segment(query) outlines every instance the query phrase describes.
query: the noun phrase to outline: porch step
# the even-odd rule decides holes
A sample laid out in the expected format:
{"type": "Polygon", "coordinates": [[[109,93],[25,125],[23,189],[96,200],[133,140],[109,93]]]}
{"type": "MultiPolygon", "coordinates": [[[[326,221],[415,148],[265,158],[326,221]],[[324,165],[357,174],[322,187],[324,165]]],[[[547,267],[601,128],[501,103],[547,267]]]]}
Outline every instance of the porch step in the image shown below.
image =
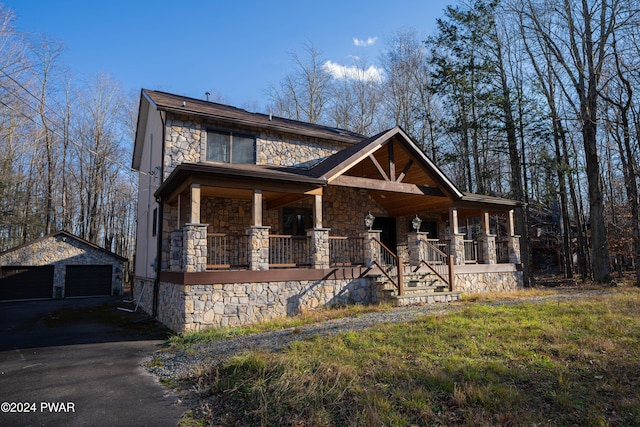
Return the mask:
{"type": "Polygon", "coordinates": [[[404,281],[404,292],[403,296],[398,296],[396,286],[388,280],[387,276],[381,275],[376,275],[375,280],[377,293],[380,300],[387,301],[391,301],[394,306],[403,306],[415,304],[451,302],[461,299],[461,292],[449,292],[449,286],[445,283],[436,275],[429,271],[411,272],[405,270],[404,281]]]}
{"type": "Polygon", "coordinates": [[[451,292],[447,291],[445,292],[426,292],[422,293],[418,292],[413,294],[406,294],[402,296],[393,295],[389,299],[393,305],[397,307],[418,304],[446,303],[456,301],[461,299],[462,292],[451,292]]]}

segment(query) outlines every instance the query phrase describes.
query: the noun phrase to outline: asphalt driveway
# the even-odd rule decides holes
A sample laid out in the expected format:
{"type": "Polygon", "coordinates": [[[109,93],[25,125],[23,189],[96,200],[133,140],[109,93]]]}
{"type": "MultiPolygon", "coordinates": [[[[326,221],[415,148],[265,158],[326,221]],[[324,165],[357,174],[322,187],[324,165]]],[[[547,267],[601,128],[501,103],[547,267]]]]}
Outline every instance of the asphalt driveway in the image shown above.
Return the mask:
{"type": "Polygon", "coordinates": [[[146,321],[142,315],[117,310],[121,298],[86,298],[55,301],[40,301],[0,303],[0,425],[23,426],[175,426],[185,409],[176,396],[140,367],[140,363],[162,344],[167,332],[156,324],[146,321]]]}

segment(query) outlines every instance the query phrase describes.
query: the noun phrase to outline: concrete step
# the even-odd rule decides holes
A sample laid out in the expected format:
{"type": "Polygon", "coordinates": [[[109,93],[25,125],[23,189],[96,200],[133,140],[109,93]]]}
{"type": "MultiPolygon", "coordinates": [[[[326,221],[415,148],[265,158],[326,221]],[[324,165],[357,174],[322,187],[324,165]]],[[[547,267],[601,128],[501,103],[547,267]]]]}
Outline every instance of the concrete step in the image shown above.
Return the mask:
{"type": "Polygon", "coordinates": [[[446,303],[456,301],[461,299],[462,292],[450,292],[429,292],[423,293],[407,294],[400,296],[395,295],[389,298],[394,306],[406,306],[416,304],[446,303]]]}

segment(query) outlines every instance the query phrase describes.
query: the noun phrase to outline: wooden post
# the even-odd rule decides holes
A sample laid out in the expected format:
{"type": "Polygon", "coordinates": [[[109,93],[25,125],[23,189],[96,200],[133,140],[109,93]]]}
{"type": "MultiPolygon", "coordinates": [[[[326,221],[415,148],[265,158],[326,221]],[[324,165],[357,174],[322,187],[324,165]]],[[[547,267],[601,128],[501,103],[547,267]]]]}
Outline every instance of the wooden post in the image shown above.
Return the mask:
{"type": "Polygon", "coordinates": [[[403,265],[400,259],[400,257],[397,258],[398,266],[397,264],[398,274],[397,276],[398,280],[398,293],[399,297],[404,295],[404,291],[403,270],[403,265]]]}
{"type": "Polygon", "coordinates": [[[454,259],[453,255],[449,255],[448,269],[449,273],[449,292],[453,292],[455,280],[454,265],[454,259]]]}
{"type": "Polygon", "coordinates": [[[322,194],[315,194],[313,204],[313,227],[317,229],[323,228],[322,204],[322,194]]]}
{"type": "Polygon", "coordinates": [[[262,189],[254,189],[253,193],[252,202],[252,226],[257,227],[262,227],[262,189]]]}
{"type": "Polygon", "coordinates": [[[490,235],[490,224],[489,211],[485,210],[483,210],[481,216],[482,228],[482,232],[486,235],[490,235]]]}
{"type": "Polygon", "coordinates": [[[458,215],[457,208],[452,206],[449,210],[450,233],[452,235],[458,234],[458,215]]]}
{"type": "Polygon", "coordinates": [[[192,184],[190,192],[191,200],[190,218],[189,222],[192,224],[200,224],[201,215],[200,211],[201,197],[201,190],[199,184],[192,184]]]}
{"type": "Polygon", "coordinates": [[[507,233],[509,237],[511,237],[515,235],[515,227],[514,214],[514,210],[509,210],[507,214],[507,233]]]}

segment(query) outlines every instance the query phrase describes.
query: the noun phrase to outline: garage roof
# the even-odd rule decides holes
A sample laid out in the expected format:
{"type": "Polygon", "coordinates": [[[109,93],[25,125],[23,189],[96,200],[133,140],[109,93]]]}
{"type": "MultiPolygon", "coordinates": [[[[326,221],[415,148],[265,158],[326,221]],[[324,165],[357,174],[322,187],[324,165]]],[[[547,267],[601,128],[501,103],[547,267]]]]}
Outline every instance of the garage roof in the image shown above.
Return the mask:
{"type": "Polygon", "coordinates": [[[90,247],[94,249],[102,252],[118,260],[124,262],[128,261],[128,259],[106,249],[88,241],[66,231],[61,230],[25,243],[2,252],[0,252],[0,256],[4,255],[11,252],[18,250],[31,245],[37,242],[44,240],[48,238],[61,236],[76,240],[82,244],[90,247]]]}

